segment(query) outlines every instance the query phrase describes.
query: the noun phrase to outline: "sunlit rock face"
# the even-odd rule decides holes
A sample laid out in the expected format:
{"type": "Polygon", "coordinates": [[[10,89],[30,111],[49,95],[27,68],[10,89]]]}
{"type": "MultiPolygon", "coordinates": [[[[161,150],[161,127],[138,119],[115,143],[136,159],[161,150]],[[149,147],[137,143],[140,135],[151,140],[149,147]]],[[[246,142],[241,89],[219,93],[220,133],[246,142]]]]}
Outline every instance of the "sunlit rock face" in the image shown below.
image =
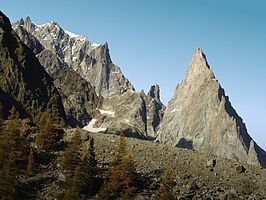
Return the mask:
{"type": "Polygon", "coordinates": [[[252,139],[248,133],[245,125],[234,109],[220,84],[216,79],[213,72],[208,63],[201,49],[196,50],[190,61],[187,73],[184,79],[176,88],[174,96],[167,106],[162,123],[159,130],[159,134],[157,140],[163,143],[170,144],[174,146],[194,149],[217,155],[234,160],[246,162],[258,165],[266,166],[266,154],[252,139]]]}

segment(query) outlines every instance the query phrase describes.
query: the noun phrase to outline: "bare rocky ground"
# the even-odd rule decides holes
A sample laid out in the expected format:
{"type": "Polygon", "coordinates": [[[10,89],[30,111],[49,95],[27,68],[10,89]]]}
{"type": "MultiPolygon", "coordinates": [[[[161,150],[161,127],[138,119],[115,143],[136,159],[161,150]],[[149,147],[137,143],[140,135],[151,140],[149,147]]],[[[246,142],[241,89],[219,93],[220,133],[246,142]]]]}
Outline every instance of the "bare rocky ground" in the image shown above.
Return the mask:
{"type": "MultiPolygon", "coordinates": [[[[138,195],[137,199],[154,199],[156,193],[160,183],[164,169],[170,169],[173,173],[174,179],[176,184],[174,188],[176,199],[250,199],[266,199],[266,170],[261,168],[243,163],[235,163],[229,160],[215,156],[202,153],[187,149],[176,148],[171,146],[160,144],[133,138],[126,138],[128,151],[133,157],[136,164],[136,168],[138,172],[147,178],[147,186],[142,193],[138,195]]],[[[103,166],[112,160],[112,155],[118,142],[119,136],[111,134],[89,133],[95,139],[95,150],[99,164],[103,166]]]]}
{"type": "MultiPolygon", "coordinates": [[[[192,150],[179,148],[134,138],[126,138],[128,153],[132,155],[134,160],[139,177],[142,181],[141,185],[143,187],[136,197],[137,200],[155,199],[159,189],[165,169],[172,171],[173,177],[175,184],[173,188],[174,194],[177,200],[203,200],[207,199],[220,200],[246,199],[250,200],[261,199],[266,199],[266,169],[242,163],[237,163],[226,159],[192,150]]],[[[31,199],[53,199],[60,190],[59,184],[64,179],[63,174],[58,163],[56,158],[55,161],[45,166],[45,171],[37,176],[33,180],[37,194],[33,195],[31,199]],[[38,184],[38,176],[41,184],[38,184]]],[[[99,164],[99,168],[105,171],[108,167],[113,158],[113,153],[119,142],[119,136],[113,134],[95,133],[91,133],[81,129],[84,144],[86,145],[88,137],[93,137],[95,142],[95,153],[99,164]]],[[[65,139],[67,141],[75,129],[71,129],[67,131],[65,139]]],[[[54,156],[59,158],[63,151],[57,151],[54,156]]],[[[99,199],[97,196],[91,199],[99,199]]]]}

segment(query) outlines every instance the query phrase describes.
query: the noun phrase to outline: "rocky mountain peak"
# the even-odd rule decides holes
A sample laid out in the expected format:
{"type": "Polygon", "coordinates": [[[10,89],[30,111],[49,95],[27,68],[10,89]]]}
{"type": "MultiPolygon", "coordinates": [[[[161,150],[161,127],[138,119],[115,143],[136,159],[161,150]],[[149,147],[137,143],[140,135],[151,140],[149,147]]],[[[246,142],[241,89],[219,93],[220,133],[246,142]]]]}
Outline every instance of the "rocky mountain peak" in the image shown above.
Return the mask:
{"type": "Polygon", "coordinates": [[[12,25],[21,38],[25,38],[25,34],[29,34],[36,38],[45,49],[49,50],[59,58],[59,59],[65,66],[70,68],[77,72],[82,78],[91,83],[95,88],[96,93],[104,97],[110,97],[121,94],[129,90],[134,90],[134,88],[130,82],[123,75],[119,67],[113,64],[109,52],[109,48],[107,43],[100,45],[95,43],[91,43],[85,36],[79,35],[63,30],[58,23],[52,22],[39,26],[32,23],[30,19],[26,19],[28,25],[24,24],[23,27],[17,25],[18,23],[12,25]],[[27,33],[20,30],[20,28],[25,28],[27,33]]]}
{"type": "Polygon", "coordinates": [[[160,126],[158,140],[164,143],[170,144],[174,146],[195,149],[227,158],[237,161],[246,162],[266,167],[266,154],[252,139],[248,133],[245,125],[242,119],[232,106],[224,90],[216,79],[210,67],[204,54],[201,49],[196,49],[189,64],[188,71],[184,79],[176,89],[175,94],[166,109],[163,120],[160,126]]]}
{"type": "Polygon", "coordinates": [[[159,85],[155,84],[157,85],[153,85],[151,86],[149,91],[147,95],[148,96],[155,99],[160,100],[160,90],[159,85]]]}
{"type": "Polygon", "coordinates": [[[205,55],[201,49],[199,48],[197,48],[194,53],[189,63],[189,65],[187,73],[185,79],[186,82],[195,82],[195,80],[200,81],[204,81],[212,79],[215,79],[214,73],[213,72],[209,65],[205,55]]]}

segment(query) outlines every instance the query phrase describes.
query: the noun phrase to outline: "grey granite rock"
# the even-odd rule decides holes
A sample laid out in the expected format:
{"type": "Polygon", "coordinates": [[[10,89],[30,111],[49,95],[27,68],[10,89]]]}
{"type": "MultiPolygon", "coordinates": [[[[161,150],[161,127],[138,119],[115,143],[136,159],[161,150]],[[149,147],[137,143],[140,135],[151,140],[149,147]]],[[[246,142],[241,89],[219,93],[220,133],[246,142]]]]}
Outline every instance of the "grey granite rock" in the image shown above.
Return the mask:
{"type": "MultiPolygon", "coordinates": [[[[26,30],[27,34],[33,36],[37,39],[44,48],[53,52],[59,59],[62,63],[70,68],[74,69],[77,73],[94,86],[97,94],[107,98],[110,97],[121,94],[128,90],[134,90],[134,88],[130,82],[123,75],[119,67],[112,63],[109,52],[108,44],[106,43],[101,45],[92,43],[84,36],[71,33],[62,29],[59,24],[53,21],[40,26],[32,23],[28,16],[25,21],[21,20],[12,26],[19,34],[22,27],[26,30]]],[[[20,38],[27,37],[23,34],[20,34],[20,38]]]]}
{"type": "Polygon", "coordinates": [[[163,118],[165,107],[162,103],[160,99],[160,90],[159,85],[152,85],[149,92],[148,93],[146,98],[145,98],[147,114],[147,132],[148,136],[153,137],[155,138],[157,135],[158,128],[163,118]]]}
{"type": "Polygon", "coordinates": [[[259,165],[266,166],[266,154],[252,139],[248,133],[245,125],[242,120],[231,105],[229,98],[225,94],[224,90],[215,78],[214,74],[207,61],[201,49],[196,50],[189,64],[187,73],[183,81],[176,88],[174,96],[167,107],[165,113],[159,132],[157,140],[163,143],[170,144],[174,146],[194,149],[217,155],[237,161],[246,162],[259,165]]]}

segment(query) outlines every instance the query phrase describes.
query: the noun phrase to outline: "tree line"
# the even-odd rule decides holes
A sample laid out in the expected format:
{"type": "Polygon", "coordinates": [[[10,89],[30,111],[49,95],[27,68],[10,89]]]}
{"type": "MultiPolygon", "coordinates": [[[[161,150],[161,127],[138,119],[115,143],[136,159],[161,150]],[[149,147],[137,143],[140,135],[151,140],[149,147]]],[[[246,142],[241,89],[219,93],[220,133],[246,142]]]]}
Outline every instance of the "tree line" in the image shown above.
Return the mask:
{"type": "MultiPolygon", "coordinates": [[[[138,183],[140,178],[136,171],[134,160],[132,155],[127,152],[127,146],[125,137],[121,134],[106,176],[104,176],[102,171],[98,166],[94,146],[94,139],[90,136],[88,142],[84,143],[81,137],[80,131],[76,130],[67,144],[63,145],[60,143],[63,136],[62,129],[58,128],[54,121],[53,117],[48,113],[44,113],[40,123],[35,127],[25,124],[20,120],[18,112],[12,107],[8,119],[4,121],[0,115],[0,200],[26,199],[31,186],[23,185],[22,180],[26,180],[40,173],[39,167],[40,163],[45,164],[57,161],[58,159],[64,175],[64,180],[62,184],[62,192],[56,194],[54,198],[63,200],[88,199],[93,197],[104,200],[112,200],[116,199],[127,200],[134,199],[137,193],[144,188],[138,183]],[[63,152],[59,158],[50,156],[56,151],[61,151],[63,152]],[[59,146],[67,146],[60,150],[59,146]]],[[[171,189],[174,184],[171,173],[167,173],[164,177],[156,199],[174,199],[173,193],[171,189]]]]}

